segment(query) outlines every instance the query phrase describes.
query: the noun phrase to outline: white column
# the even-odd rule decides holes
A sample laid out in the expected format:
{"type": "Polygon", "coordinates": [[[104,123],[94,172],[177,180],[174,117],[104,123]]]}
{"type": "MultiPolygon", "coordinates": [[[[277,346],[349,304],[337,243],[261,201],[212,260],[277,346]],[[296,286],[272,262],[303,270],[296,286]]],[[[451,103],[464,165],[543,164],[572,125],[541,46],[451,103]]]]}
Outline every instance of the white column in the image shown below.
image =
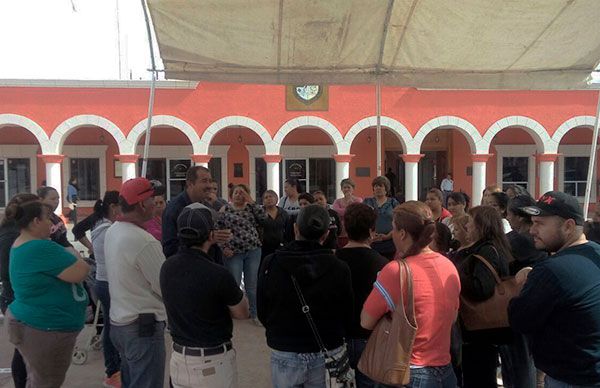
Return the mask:
{"type": "Polygon", "coordinates": [[[336,198],[342,198],[343,196],[340,183],[342,179],[349,178],[350,172],[350,160],[356,155],[350,154],[335,154],[333,156],[336,162],[336,198]]]}
{"type": "Polygon", "coordinates": [[[471,206],[477,206],[481,205],[483,192],[486,186],[486,180],[487,162],[492,155],[490,154],[471,154],[472,162],[472,185],[471,206]]]}
{"type": "Polygon", "coordinates": [[[267,189],[275,191],[280,197],[280,163],[282,158],[281,155],[270,154],[268,155],[264,155],[263,158],[266,163],[266,167],[267,189]]]}
{"type": "Polygon", "coordinates": [[[414,200],[418,200],[418,161],[425,155],[419,154],[403,154],[401,156],[404,161],[405,165],[405,201],[414,200]]]}
{"type": "Polygon", "coordinates": [[[196,166],[201,166],[207,168],[208,168],[208,164],[213,155],[209,154],[205,155],[203,154],[195,154],[190,156],[196,166]]]}
{"type": "Polygon", "coordinates": [[[136,154],[124,154],[122,155],[115,155],[113,156],[121,162],[121,169],[122,183],[137,176],[137,164],[140,155],[136,154]]]}
{"type": "Polygon", "coordinates": [[[538,154],[537,159],[539,162],[539,191],[538,196],[542,196],[546,192],[554,190],[554,168],[555,162],[558,156],[557,154],[538,154]]]}
{"type": "Polygon", "coordinates": [[[58,215],[62,214],[62,210],[63,206],[65,200],[62,194],[62,181],[61,164],[64,158],[64,155],[42,155],[41,157],[44,161],[46,165],[46,185],[55,188],[60,198],[60,203],[55,212],[58,215]]]}
{"type": "Polygon", "coordinates": [[[122,162],[122,181],[124,182],[130,179],[132,179],[136,177],[136,164],[138,163],[132,162],[122,162]]]}

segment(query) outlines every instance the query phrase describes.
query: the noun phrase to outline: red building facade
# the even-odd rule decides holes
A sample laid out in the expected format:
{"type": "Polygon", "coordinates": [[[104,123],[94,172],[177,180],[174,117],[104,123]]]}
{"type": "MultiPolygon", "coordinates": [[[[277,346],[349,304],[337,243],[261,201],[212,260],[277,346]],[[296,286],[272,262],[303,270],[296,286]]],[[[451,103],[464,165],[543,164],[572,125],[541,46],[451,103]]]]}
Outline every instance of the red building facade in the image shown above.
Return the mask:
{"type": "MultiPolygon", "coordinates": [[[[156,92],[148,176],[162,181],[168,188],[168,197],[181,191],[186,169],[193,163],[207,164],[222,188],[231,183],[247,183],[258,197],[268,187],[281,193],[281,180],[298,173],[310,190],[323,189],[331,199],[340,195],[339,180],[349,176],[357,182],[357,195],[371,194],[371,181],[377,175],[375,97],[375,86],[328,86],[328,107],[318,111],[292,111],[286,109],[286,87],[275,85],[192,83],[161,81],[156,92]]],[[[417,199],[428,187],[437,187],[448,172],[453,172],[456,190],[467,192],[477,204],[486,184],[522,184],[535,196],[551,189],[563,190],[583,198],[597,98],[595,91],[485,91],[421,90],[391,87],[382,87],[382,157],[384,173],[390,168],[397,177],[396,189],[408,199],[417,199]]],[[[16,192],[33,190],[44,181],[64,193],[70,176],[78,177],[84,207],[88,206],[106,190],[118,189],[122,181],[139,174],[139,156],[143,151],[148,105],[148,83],[140,81],[2,81],[0,89],[0,208],[16,192]]],[[[596,199],[597,183],[593,177],[592,202],[596,199]]]]}

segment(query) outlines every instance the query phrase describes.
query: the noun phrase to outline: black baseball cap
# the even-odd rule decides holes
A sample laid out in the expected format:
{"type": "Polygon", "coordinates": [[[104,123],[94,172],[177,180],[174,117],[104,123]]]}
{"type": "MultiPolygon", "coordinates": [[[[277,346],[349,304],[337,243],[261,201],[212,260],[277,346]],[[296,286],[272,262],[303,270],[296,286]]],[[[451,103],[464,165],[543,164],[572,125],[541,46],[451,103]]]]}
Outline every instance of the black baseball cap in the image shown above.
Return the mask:
{"type": "Polygon", "coordinates": [[[557,191],[551,191],[544,194],[537,202],[534,206],[528,206],[520,208],[520,210],[529,215],[542,217],[549,216],[558,216],[567,219],[573,219],[577,225],[583,225],[584,221],[583,212],[577,198],[565,193],[557,191]]]}
{"type": "Polygon", "coordinates": [[[208,239],[209,233],[215,228],[211,210],[204,206],[200,207],[193,207],[189,206],[183,209],[177,220],[178,238],[186,242],[197,242],[202,243],[208,239]]]}

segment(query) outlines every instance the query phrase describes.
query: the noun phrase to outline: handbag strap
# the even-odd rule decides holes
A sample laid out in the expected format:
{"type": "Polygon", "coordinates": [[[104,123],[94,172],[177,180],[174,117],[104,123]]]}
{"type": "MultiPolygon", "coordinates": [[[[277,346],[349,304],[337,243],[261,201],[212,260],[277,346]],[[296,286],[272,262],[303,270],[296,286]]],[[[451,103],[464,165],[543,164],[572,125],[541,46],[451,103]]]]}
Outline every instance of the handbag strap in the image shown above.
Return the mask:
{"type": "Polygon", "coordinates": [[[306,316],[314,336],[316,340],[321,352],[326,353],[327,351],[321,338],[310,312],[310,309],[306,302],[299,286],[294,276],[291,274],[291,279],[299,299],[302,309],[302,311],[306,316]]]}
{"type": "Polygon", "coordinates": [[[398,260],[399,268],[400,291],[400,295],[398,304],[397,308],[398,310],[401,306],[404,310],[404,303],[403,299],[404,289],[404,284],[406,284],[407,290],[408,306],[405,310],[407,318],[412,322],[414,322],[415,312],[414,307],[413,284],[412,273],[408,265],[405,260],[398,260]]]}
{"type": "Polygon", "coordinates": [[[497,284],[501,284],[502,282],[496,270],[483,256],[475,254],[471,255],[476,258],[482,262],[492,273],[494,277],[497,284]]]}

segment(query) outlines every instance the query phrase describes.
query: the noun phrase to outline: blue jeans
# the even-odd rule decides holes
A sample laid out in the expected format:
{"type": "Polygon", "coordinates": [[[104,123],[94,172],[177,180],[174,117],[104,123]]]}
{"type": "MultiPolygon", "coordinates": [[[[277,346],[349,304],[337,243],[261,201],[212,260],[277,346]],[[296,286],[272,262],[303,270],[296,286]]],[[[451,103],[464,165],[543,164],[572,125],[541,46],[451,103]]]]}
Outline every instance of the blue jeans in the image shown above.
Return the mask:
{"type": "Polygon", "coordinates": [[[451,364],[445,366],[435,367],[411,368],[410,373],[410,382],[405,388],[457,388],[457,380],[451,364]]]}
{"type": "Polygon", "coordinates": [[[504,387],[509,388],[535,388],[537,383],[536,378],[536,369],[524,335],[518,333],[514,333],[514,341],[508,344],[499,346],[504,387]]]}
{"type": "Polygon", "coordinates": [[[97,280],[95,286],[95,292],[102,306],[103,318],[102,342],[105,368],[105,374],[109,377],[120,370],[121,359],[119,353],[114,346],[110,338],[110,332],[111,328],[110,319],[110,297],[108,283],[109,282],[97,280]]]}
{"type": "Polygon", "coordinates": [[[138,321],[131,324],[123,326],[112,325],[110,336],[114,345],[121,355],[121,372],[122,386],[125,388],[131,387],[136,388],[163,388],[164,380],[166,354],[165,353],[164,330],[165,326],[165,322],[156,322],[153,336],[147,337],[139,337],[138,332],[138,321]]]}
{"type": "Polygon", "coordinates": [[[347,342],[348,347],[349,359],[350,365],[355,371],[356,388],[381,388],[390,387],[390,386],[376,382],[371,379],[358,370],[357,366],[361,356],[366,346],[367,340],[365,339],[349,339],[347,342]]]}
{"type": "MultiPolygon", "coordinates": [[[[297,353],[272,350],[271,359],[272,381],[274,388],[323,388],[326,386],[325,377],[325,361],[322,353],[297,353]]],[[[331,351],[334,354],[343,350],[343,346],[331,351]]]]}
{"type": "Polygon", "coordinates": [[[545,376],[544,387],[547,388],[591,388],[591,386],[588,386],[574,385],[562,382],[551,377],[547,375],[545,376]]]}
{"type": "Polygon", "coordinates": [[[234,277],[239,287],[241,283],[242,277],[242,272],[244,275],[244,288],[248,297],[251,318],[256,318],[257,315],[256,300],[257,285],[258,273],[261,260],[261,247],[246,252],[237,254],[225,260],[227,268],[234,277]]]}

